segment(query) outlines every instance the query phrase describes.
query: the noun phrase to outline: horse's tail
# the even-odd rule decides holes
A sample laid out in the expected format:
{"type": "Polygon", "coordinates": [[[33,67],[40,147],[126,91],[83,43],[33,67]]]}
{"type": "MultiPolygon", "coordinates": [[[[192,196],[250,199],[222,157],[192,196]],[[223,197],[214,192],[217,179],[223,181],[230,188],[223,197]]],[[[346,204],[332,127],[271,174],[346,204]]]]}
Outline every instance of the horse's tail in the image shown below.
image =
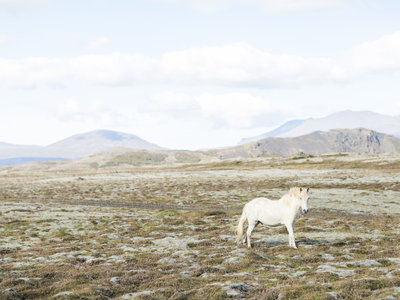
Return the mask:
{"type": "Polygon", "coordinates": [[[243,227],[247,217],[246,214],[246,205],[244,208],[238,224],[236,228],[237,239],[237,242],[241,241],[243,236],[243,227]]]}

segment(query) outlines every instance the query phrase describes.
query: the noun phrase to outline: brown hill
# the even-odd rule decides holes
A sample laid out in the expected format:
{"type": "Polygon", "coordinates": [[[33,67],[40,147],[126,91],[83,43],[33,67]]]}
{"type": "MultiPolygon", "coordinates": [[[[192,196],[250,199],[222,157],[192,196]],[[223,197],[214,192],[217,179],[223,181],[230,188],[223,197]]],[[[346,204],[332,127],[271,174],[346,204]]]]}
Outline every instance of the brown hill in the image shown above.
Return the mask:
{"type": "Polygon", "coordinates": [[[253,142],[248,143],[243,145],[218,151],[218,155],[219,159],[237,158],[273,156],[289,156],[301,153],[315,155],[327,153],[348,153],[346,152],[377,154],[395,152],[400,152],[400,139],[393,136],[362,128],[356,129],[339,129],[331,130],[327,132],[317,131],[310,134],[292,138],[268,138],[253,142]]]}

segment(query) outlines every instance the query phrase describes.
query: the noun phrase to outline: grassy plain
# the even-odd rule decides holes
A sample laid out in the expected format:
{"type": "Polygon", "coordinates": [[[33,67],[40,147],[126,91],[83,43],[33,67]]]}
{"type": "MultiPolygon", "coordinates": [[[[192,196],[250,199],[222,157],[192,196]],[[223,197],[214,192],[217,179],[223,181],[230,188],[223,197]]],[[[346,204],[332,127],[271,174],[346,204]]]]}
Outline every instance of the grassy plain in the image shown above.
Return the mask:
{"type": "Polygon", "coordinates": [[[113,160],[112,164],[93,164],[84,168],[63,168],[56,164],[42,164],[32,168],[0,168],[0,299],[212,299],[235,298],[262,299],[400,299],[400,155],[357,155],[337,154],[332,155],[228,161],[203,163],[188,160],[187,164],[165,164],[154,166],[139,166],[129,163],[129,158],[113,160]],[[235,243],[234,229],[244,204],[256,196],[277,199],[292,186],[311,187],[310,213],[297,219],[295,234],[299,249],[289,249],[287,243],[287,234],[283,226],[274,227],[258,226],[253,234],[254,247],[250,250],[235,243]]]}

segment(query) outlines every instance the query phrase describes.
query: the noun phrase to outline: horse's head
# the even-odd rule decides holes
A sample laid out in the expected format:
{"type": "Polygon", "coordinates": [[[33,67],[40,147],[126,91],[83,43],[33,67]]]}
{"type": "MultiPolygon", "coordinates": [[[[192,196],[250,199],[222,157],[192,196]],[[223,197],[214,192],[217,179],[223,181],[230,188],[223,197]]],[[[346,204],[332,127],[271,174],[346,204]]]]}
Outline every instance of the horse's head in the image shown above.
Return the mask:
{"type": "Polygon", "coordinates": [[[305,189],[306,188],[300,188],[300,192],[299,197],[301,207],[304,214],[307,214],[308,210],[309,188],[305,189]]]}

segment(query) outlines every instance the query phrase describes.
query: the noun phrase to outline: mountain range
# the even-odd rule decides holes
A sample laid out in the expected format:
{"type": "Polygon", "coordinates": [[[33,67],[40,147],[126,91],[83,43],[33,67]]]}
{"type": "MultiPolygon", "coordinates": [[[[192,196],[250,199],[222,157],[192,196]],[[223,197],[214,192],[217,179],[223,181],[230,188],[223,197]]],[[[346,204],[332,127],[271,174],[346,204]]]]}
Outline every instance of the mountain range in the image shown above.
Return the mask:
{"type": "Polygon", "coordinates": [[[64,162],[57,164],[48,165],[38,164],[21,166],[22,169],[46,169],[51,168],[60,170],[80,168],[93,168],[132,166],[159,165],[175,163],[202,163],[219,162],[227,159],[242,160],[240,159],[280,156],[292,156],[295,158],[306,158],[312,155],[340,153],[353,153],[370,154],[393,153],[400,153],[400,139],[395,137],[367,129],[360,128],[358,129],[345,129],[331,130],[327,132],[318,131],[307,135],[293,138],[269,138],[229,148],[204,151],[172,150],[135,150],[123,148],[116,148],[96,153],[81,160],[64,162]]]}
{"type": "MultiPolygon", "coordinates": [[[[131,165],[135,166],[150,165],[157,165],[169,163],[180,163],[215,162],[227,159],[239,159],[278,156],[315,155],[330,153],[360,153],[365,154],[400,153],[400,139],[396,137],[367,129],[359,128],[357,129],[337,129],[326,132],[322,131],[317,131],[307,135],[291,138],[278,138],[272,137],[229,148],[204,151],[166,150],[144,150],[128,148],[115,148],[104,150],[88,156],[81,160],[72,160],[58,164],[46,165],[38,164],[24,166],[31,168],[57,168],[61,169],[70,168],[82,168],[115,167],[123,165],[131,165]]],[[[17,159],[11,159],[10,165],[19,164],[24,161],[17,159]]],[[[35,161],[41,161],[46,159],[42,158],[35,161]]]]}
{"type": "Polygon", "coordinates": [[[362,128],[355,129],[336,129],[328,131],[316,131],[306,135],[290,138],[283,138],[271,137],[218,151],[218,155],[221,159],[238,158],[274,156],[289,156],[301,154],[317,155],[328,153],[363,153],[370,154],[393,153],[400,152],[400,139],[394,136],[362,128]]]}
{"type": "Polygon", "coordinates": [[[326,153],[351,152],[364,153],[373,153],[400,152],[400,140],[396,136],[400,136],[400,117],[386,116],[371,112],[349,111],[343,111],[318,119],[292,120],[271,131],[255,137],[243,139],[240,145],[222,149],[215,149],[207,151],[169,151],[159,146],[146,141],[135,135],[107,130],[98,130],[72,136],[47,146],[17,145],[0,142],[0,167],[36,161],[74,160],[83,158],[98,152],[111,151],[107,155],[112,157],[114,148],[125,148],[124,152],[140,151],[128,157],[122,157],[121,162],[139,158],[143,161],[171,162],[198,161],[219,159],[258,157],[277,155],[288,156],[302,153],[316,155],[326,153]],[[158,153],[149,158],[143,150],[158,153]]]}
{"type": "Polygon", "coordinates": [[[135,135],[119,132],[107,130],[97,130],[81,134],[77,134],[47,146],[34,146],[16,145],[5,143],[0,143],[0,166],[12,165],[17,163],[21,163],[33,161],[47,161],[71,159],[79,159],[94,153],[108,149],[121,147],[125,148],[147,150],[162,150],[164,148],[146,141],[135,135]]]}
{"type": "Polygon", "coordinates": [[[332,129],[344,129],[367,128],[375,131],[400,137],[400,116],[388,116],[369,111],[355,111],[347,110],[345,111],[337,112],[322,118],[311,118],[300,120],[292,120],[287,122],[273,130],[256,136],[242,139],[238,144],[244,144],[250,142],[259,140],[270,137],[295,137],[305,135],[317,131],[328,131],[332,129]]]}

